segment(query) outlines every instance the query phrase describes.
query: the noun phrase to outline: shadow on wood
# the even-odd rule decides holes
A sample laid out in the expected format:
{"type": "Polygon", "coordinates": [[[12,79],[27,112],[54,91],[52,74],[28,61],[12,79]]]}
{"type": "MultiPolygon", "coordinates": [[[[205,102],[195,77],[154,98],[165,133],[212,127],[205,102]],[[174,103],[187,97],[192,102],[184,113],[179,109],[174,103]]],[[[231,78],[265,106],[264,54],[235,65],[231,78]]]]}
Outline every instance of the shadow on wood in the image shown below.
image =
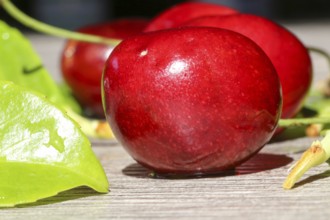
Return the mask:
{"type": "Polygon", "coordinates": [[[18,205],[12,208],[24,208],[38,206],[47,205],[56,203],[60,203],[65,201],[74,200],[91,196],[102,195],[102,194],[96,192],[92,189],[84,186],[80,187],[79,187],[62,192],[54,196],[42,199],[32,203],[26,204],[18,205]]]}
{"type": "Polygon", "coordinates": [[[185,176],[171,175],[166,176],[162,175],[157,175],[152,171],[144,167],[137,163],[131,164],[123,169],[122,171],[124,175],[140,178],[163,178],[176,179],[191,178],[214,177],[228,176],[239,175],[243,175],[255,173],[274,169],[285,166],[294,160],[292,158],[285,155],[259,153],[253,157],[249,160],[232,170],[225,170],[219,173],[210,175],[185,176]]]}
{"type": "Polygon", "coordinates": [[[322,179],[330,177],[330,170],[328,170],[322,173],[311,176],[308,177],[296,183],[294,187],[293,188],[301,187],[302,186],[309,183],[322,179]]]}

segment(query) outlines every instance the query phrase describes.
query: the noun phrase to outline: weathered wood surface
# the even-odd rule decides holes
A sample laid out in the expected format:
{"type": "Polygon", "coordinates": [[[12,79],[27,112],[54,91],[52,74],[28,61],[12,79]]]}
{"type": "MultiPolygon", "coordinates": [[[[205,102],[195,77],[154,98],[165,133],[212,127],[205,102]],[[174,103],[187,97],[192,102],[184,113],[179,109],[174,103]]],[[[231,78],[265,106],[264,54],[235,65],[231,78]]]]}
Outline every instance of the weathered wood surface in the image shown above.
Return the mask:
{"type": "Polygon", "coordinates": [[[109,194],[96,194],[91,190],[83,187],[65,192],[54,197],[45,199],[30,205],[23,205],[18,208],[4,209],[0,210],[0,220],[35,219],[173,219],[267,219],[328,219],[330,214],[330,182],[328,165],[324,165],[309,172],[298,185],[295,189],[288,191],[282,189],[281,185],[286,175],[286,171],[290,165],[311,142],[310,138],[301,138],[291,141],[269,144],[257,155],[252,159],[239,167],[235,171],[223,173],[222,175],[191,179],[156,179],[148,176],[148,171],[133,161],[127,154],[120,145],[114,143],[103,145],[94,143],[94,149],[104,166],[111,185],[109,194]]]}
{"type": "MultiPolygon", "coordinates": [[[[283,190],[281,186],[290,166],[310,144],[313,139],[307,138],[298,138],[296,139],[268,144],[261,152],[249,161],[239,167],[236,171],[226,172],[221,175],[190,179],[156,179],[148,176],[148,171],[133,161],[118,143],[112,142],[93,141],[93,148],[104,166],[111,185],[109,194],[96,194],[92,190],[83,187],[62,193],[54,197],[45,199],[30,205],[19,206],[18,208],[0,209],[0,220],[36,219],[59,220],[96,219],[229,219],[233,220],[238,219],[254,220],[259,219],[274,219],[278,220],[297,219],[301,220],[314,219],[330,219],[330,168],[325,164],[308,172],[294,189],[289,191],[283,190]]],[[[308,45],[321,46],[329,51],[330,22],[319,25],[309,24],[287,26],[292,30],[296,32],[308,45]]],[[[58,54],[62,46],[63,40],[45,37],[31,36],[31,40],[44,58],[46,66],[50,68],[54,73],[58,75],[58,54]]],[[[327,72],[327,67],[321,58],[316,58],[318,73],[327,72]]]]}

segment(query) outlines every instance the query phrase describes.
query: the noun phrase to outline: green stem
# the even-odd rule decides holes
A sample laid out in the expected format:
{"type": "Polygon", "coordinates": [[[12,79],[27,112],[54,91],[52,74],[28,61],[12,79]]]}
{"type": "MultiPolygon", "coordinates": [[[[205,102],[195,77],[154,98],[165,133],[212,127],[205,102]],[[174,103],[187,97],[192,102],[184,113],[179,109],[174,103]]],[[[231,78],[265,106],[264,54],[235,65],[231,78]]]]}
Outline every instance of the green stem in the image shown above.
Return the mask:
{"type": "Polygon", "coordinates": [[[314,124],[326,124],[330,123],[330,118],[312,117],[314,118],[296,118],[284,119],[280,119],[278,123],[279,127],[287,127],[298,126],[314,124]]]}
{"type": "MultiPolygon", "coordinates": [[[[328,66],[329,70],[330,68],[330,55],[324,50],[320,48],[314,47],[308,47],[307,49],[311,52],[316,53],[322,56],[326,59],[328,66]]],[[[330,95],[330,80],[329,79],[325,80],[326,84],[323,86],[325,87],[321,87],[321,93],[327,97],[329,97],[330,95]]],[[[329,78],[329,74],[328,72],[328,77],[326,78],[329,78]]]]}
{"type": "Polygon", "coordinates": [[[311,52],[317,53],[318,54],[322,56],[326,59],[330,69],[330,56],[327,52],[320,48],[314,47],[308,47],[307,49],[311,52]]]}
{"type": "Polygon", "coordinates": [[[84,34],[70,31],[52,26],[41,22],[28,16],[21,11],[14,5],[12,4],[10,0],[0,0],[0,2],[3,7],[7,12],[9,14],[17,20],[28,27],[37,31],[47,34],[64,38],[88,42],[93,43],[107,44],[110,45],[115,46],[120,43],[120,40],[107,38],[102,37],[88,34],[84,34]]]}
{"type": "Polygon", "coordinates": [[[81,128],[82,131],[89,137],[103,139],[114,139],[114,136],[111,129],[109,125],[106,121],[102,120],[92,119],[88,119],[76,113],[69,108],[65,109],[68,115],[78,123],[81,128]]]}
{"type": "MultiPolygon", "coordinates": [[[[278,127],[283,127],[298,126],[314,124],[326,124],[330,123],[330,118],[326,117],[316,117],[312,118],[296,118],[284,119],[280,119],[278,125],[280,126],[278,127]]],[[[330,55],[324,50],[320,48],[310,46],[310,47],[306,48],[311,52],[313,52],[318,54],[322,56],[326,59],[330,69],[330,55]]],[[[319,112],[324,109],[323,107],[319,112]]]]}
{"type": "Polygon", "coordinates": [[[294,185],[303,175],[306,172],[313,167],[317,166],[329,160],[330,156],[330,133],[327,133],[326,135],[321,142],[319,141],[314,141],[310,147],[303,153],[301,157],[294,165],[290,171],[290,172],[283,184],[283,188],[286,189],[291,189],[294,185]]]}

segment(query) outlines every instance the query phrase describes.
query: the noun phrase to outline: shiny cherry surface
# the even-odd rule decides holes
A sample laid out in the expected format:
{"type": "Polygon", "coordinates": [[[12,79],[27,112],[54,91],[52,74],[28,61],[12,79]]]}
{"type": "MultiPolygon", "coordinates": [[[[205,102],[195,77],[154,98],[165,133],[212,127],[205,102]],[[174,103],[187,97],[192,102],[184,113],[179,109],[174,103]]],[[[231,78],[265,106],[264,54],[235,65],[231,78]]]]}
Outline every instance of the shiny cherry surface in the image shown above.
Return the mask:
{"type": "Polygon", "coordinates": [[[154,18],[151,21],[147,26],[144,31],[148,32],[158,30],[172,28],[177,27],[186,22],[192,19],[203,16],[212,15],[227,15],[231,14],[238,13],[236,10],[229,7],[217,4],[206,3],[198,2],[184,2],[167,9],[162,12],[154,18]]]}
{"type": "MultiPolygon", "coordinates": [[[[101,92],[101,81],[102,73],[106,60],[113,49],[113,46],[109,46],[100,44],[81,42],[82,41],[68,40],[63,50],[61,60],[61,66],[63,77],[72,90],[74,95],[82,106],[87,114],[99,117],[104,117],[104,113],[102,105],[101,92]]],[[[137,19],[121,19],[114,21],[87,26],[80,29],[77,31],[84,33],[92,34],[105,37],[120,39],[126,38],[141,32],[147,23],[147,20],[137,19]]]]}
{"type": "Polygon", "coordinates": [[[172,29],[138,35],[123,41],[113,50],[106,64],[103,79],[103,96],[106,114],[108,120],[117,138],[133,158],[141,164],[159,173],[192,175],[197,174],[210,174],[234,167],[252,156],[271,138],[276,128],[280,114],[281,104],[281,91],[278,76],[270,60],[260,48],[248,38],[231,31],[214,28],[194,28],[172,29]]]}
{"type": "Polygon", "coordinates": [[[311,60],[308,51],[299,39],[291,32],[289,30],[270,20],[259,16],[246,14],[235,14],[237,15],[221,16],[214,16],[198,18],[187,23],[190,26],[208,26],[228,29],[242,34],[248,37],[258,44],[265,52],[268,55],[276,69],[281,82],[283,94],[283,103],[282,118],[290,118],[296,115],[301,108],[304,100],[309,90],[312,80],[312,69],[311,60]]]}

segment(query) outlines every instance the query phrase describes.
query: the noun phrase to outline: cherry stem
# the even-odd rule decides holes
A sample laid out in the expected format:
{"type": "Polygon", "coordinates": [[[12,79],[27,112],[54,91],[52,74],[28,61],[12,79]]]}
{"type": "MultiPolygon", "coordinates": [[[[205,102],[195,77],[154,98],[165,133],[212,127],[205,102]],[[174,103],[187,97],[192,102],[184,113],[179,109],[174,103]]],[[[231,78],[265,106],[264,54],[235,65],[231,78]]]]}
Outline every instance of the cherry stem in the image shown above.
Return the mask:
{"type": "Polygon", "coordinates": [[[307,47],[307,49],[311,52],[312,52],[316,53],[322,56],[326,59],[330,69],[330,56],[327,52],[320,48],[314,47],[307,47]]]}
{"type": "MultiPolygon", "coordinates": [[[[322,141],[314,141],[310,147],[304,152],[299,160],[289,169],[289,173],[282,186],[285,189],[291,189],[295,184],[303,175],[305,173],[310,169],[323,163],[329,161],[330,155],[330,132],[328,131],[325,135],[322,141]]],[[[297,125],[301,124],[305,124],[305,122],[308,124],[326,124],[326,121],[328,121],[328,118],[322,116],[317,118],[308,118],[300,119],[296,121],[297,125]],[[303,123],[299,123],[300,120],[303,123]]],[[[313,47],[308,47],[309,52],[314,52],[323,56],[327,61],[330,68],[330,55],[325,51],[319,48],[313,47]]],[[[326,114],[329,112],[327,108],[323,106],[319,111],[319,115],[326,114]]],[[[290,119],[278,122],[284,126],[292,124],[292,120],[290,123],[290,119]]]]}
{"type": "Polygon", "coordinates": [[[317,166],[327,161],[330,157],[330,133],[328,132],[322,141],[314,141],[310,147],[305,151],[301,157],[289,170],[289,174],[283,184],[283,188],[286,189],[291,189],[294,185],[303,175],[306,172],[313,167],[317,166]]]}
{"type": "MultiPolygon", "coordinates": [[[[316,53],[322,56],[326,59],[328,66],[329,70],[330,68],[330,54],[329,54],[324,50],[320,48],[314,47],[307,47],[308,50],[313,53],[316,53]]],[[[328,79],[325,81],[327,82],[324,86],[326,87],[321,88],[321,89],[322,94],[329,98],[330,94],[330,79],[328,74],[328,79]]]]}
{"type": "Polygon", "coordinates": [[[299,118],[281,119],[279,120],[278,125],[280,127],[290,127],[307,125],[314,124],[326,124],[330,123],[330,118],[320,117],[312,117],[310,118],[299,118]]]}
{"type": "Polygon", "coordinates": [[[9,14],[14,18],[26,26],[39,32],[59,37],[75,40],[84,41],[92,43],[106,44],[108,45],[115,46],[119,44],[121,40],[117,39],[107,38],[94,35],[78,33],[79,32],[74,32],[64,29],[52,26],[41,22],[25,14],[21,11],[13,4],[12,4],[10,0],[0,0],[0,3],[7,12],[9,14]]]}

